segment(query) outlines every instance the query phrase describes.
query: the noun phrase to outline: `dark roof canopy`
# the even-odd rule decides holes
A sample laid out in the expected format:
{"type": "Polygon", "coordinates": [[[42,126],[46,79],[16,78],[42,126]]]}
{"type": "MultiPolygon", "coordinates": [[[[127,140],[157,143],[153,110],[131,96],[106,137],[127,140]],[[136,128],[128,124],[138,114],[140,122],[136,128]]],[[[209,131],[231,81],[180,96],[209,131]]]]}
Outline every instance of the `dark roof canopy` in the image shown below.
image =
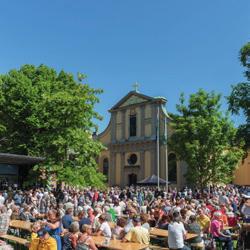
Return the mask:
{"type": "Polygon", "coordinates": [[[41,162],[45,160],[45,158],[39,157],[34,157],[23,155],[12,154],[6,153],[0,153],[0,164],[5,164],[22,165],[33,165],[41,162]]]}
{"type": "MultiPolygon", "coordinates": [[[[158,177],[156,175],[152,175],[152,176],[146,178],[138,182],[137,183],[137,184],[146,185],[157,185],[158,183],[158,177]]],[[[161,185],[166,184],[166,180],[165,180],[161,178],[159,178],[159,182],[161,185]]],[[[168,183],[170,183],[169,181],[168,183]]]]}

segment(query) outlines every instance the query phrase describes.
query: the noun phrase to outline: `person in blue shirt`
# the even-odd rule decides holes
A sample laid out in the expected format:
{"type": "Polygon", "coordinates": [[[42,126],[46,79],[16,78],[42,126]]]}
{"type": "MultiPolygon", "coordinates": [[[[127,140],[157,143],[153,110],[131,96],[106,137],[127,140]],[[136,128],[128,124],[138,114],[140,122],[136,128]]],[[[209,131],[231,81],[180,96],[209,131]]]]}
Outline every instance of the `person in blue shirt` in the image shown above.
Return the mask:
{"type": "Polygon", "coordinates": [[[78,216],[79,220],[79,227],[81,231],[82,229],[82,228],[84,224],[91,225],[91,222],[89,218],[85,216],[87,215],[86,214],[84,210],[80,211],[82,212],[79,212],[78,216]]]}
{"type": "Polygon", "coordinates": [[[67,208],[67,209],[64,216],[63,215],[62,220],[63,228],[65,229],[69,229],[70,226],[73,221],[73,215],[72,217],[73,212],[73,208],[71,207],[67,208]]]}

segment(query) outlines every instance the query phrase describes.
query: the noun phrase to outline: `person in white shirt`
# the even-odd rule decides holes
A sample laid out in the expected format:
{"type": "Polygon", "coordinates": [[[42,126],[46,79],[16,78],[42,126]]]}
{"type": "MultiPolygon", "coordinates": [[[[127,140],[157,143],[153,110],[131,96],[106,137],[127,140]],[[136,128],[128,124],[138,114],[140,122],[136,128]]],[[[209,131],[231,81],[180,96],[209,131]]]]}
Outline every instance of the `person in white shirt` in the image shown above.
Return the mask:
{"type": "Polygon", "coordinates": [[[168,225],[168,245],[170,249],[171,250],[190,250],[190,248],[184,245],[184,240],[186,236],[186,231],[182,222],[181,221],[181,217],[178,211],[173,213],[173,218],[172,222],[168,225]]]}
{"type": "Polygon", "coordinates": [[[0,193],[0,206],[2,206],[4,204],[5,200],[5,199],[2,195],[2,193],[0,193]]]}
{"type": "Polygon", "coordinates": [[[103,214],[99,216],[99,221],[101,225],[97,232],[98,233],[93,234],[96,235],[102,235],[106,237],[111,238],[112,232],[111,234],[111,229],[107,221],[106,222],[106,218],[105,214],[103,214]]]}
{"type": "Polygon", "coordinates": [[[121,215],[121,209],[122,211],[120,204],[119,206],[119,202],[117,199],[114,203],[114,207],[113,208],[115,212],[117,217],[120,217],[121,215]]]}

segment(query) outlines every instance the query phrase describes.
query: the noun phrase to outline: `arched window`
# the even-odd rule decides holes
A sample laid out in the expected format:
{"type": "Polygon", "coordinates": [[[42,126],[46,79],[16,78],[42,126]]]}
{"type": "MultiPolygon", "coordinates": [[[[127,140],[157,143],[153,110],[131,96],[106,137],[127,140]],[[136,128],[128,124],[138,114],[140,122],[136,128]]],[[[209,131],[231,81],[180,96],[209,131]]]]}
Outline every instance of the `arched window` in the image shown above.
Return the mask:
{"type": "Polygon", "coordinates": [[[177,162],[176,155],[174,153],[170,153],[168,156],[168,180],[171,182],[177,182],[177,162]]]}
{"type": "Polygon", "coordinates": [[[104,158],[103,161],[103,173],[106,177],[108,182],[109,167],[109,163],[108,158],[104,158]]]}

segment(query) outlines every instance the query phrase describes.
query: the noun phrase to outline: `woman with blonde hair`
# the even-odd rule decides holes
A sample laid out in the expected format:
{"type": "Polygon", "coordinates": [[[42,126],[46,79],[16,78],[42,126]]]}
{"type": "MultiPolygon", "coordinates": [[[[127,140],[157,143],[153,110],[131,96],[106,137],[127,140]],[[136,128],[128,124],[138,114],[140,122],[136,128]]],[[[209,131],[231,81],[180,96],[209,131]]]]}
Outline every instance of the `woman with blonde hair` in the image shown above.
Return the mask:
{"type": "Polygon", "coordinates": [[[82,234],[79,238],[77,242],[76,250],[98,250],[97,247],[96,247],[92,237],[91,238],[92,229],[90,225],[84,224],[81,229],[82,234]]]}

